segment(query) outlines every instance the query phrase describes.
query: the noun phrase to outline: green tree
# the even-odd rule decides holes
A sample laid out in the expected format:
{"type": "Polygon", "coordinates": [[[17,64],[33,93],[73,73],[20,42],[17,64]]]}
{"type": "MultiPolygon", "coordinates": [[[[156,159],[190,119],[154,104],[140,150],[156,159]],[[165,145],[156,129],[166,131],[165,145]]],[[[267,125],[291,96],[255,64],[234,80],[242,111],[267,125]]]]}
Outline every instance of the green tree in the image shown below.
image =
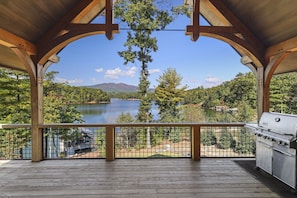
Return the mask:
{"type": "Polygon", "coordinates": [[[236,143],[235,152],[237,152],[241,154],[255,154],[256,145],[255,144],[254,135],[248,132],[243,128],[242,128],[239,134],[238,139],[236,143]]]}
{"type": "MultiPolygon", "coordinates": [[[[121,148],[125,148],[127,149],[132,148],[136,145],[137,141],[137,133],[138,133],[136,129],[132,127],[120,127],[120,131],[118,132],[119,136],[119,141],[117,141],[117,147],[121,148]]],[[[130,113],[126,113],[126,114],[122,112],[115,122],[120,123],[133,123],[134,121],[134,120],[130,113]]]]}
{"type": "Polygon", "coordinates": [[[234,148],[236,143],[232,135],[228,130],[229,129],[223,128],[219,139],[218,146],[219,148],[223,149],[234,148]]]}
{"type": "MultiPolygon", "coordinates": [[[[148,94],[149,88],[150,83],[148,79],[149,74],[148,67],[148,63],[153,61],[151,54],[152,52],[156,52],[158,50],[157,41],[156,37],[152,37],[152,33],[157,30],[165,28],[172,20],[172,18],[167,11],[163,11],[158,9],[154,4],[154,0],[120,0],[115,6],[115,16],[119,18],[122,22],[126,23],[132,31],[128,31],[127,41],[123,44],[127,49],[120,52],[119,51],[119,55],[124,58],[126,64],[129,62],[134,63],[137,59],[141,64],[141,71],[138,88],[139,89],[140,101],[139,109],[137,115],[137,120],[140,122],[152,122],[151,103],[151,99],[148,94]]],[[[151,147],[150,140],[150,131],[147,127],[146,137],[147,141],[147,147],[150,148],[151,147]]]]}
{"type": "Polygon", "coordinates": [[[294,97],[291,97],[297,93],[295,92],[291,93],[293,92],[290,91],[294,91],[294,86],[297,82],[297,74],[295,73],[290,73],[288,74],[284,74],[275,76],[271,79],[270,90],[270,111],[278,112],[283,113],[291,113],[289,110],[290,103],[290,99],[294,97]]]}
{"type": "Polygon", "coordinates": [[[217,139],[213,130],[211,129],[207,129],[207,130],[201,133],[201,143],[206,146],[216,145],[215,144],[217,143],[217,139]]]}
{"type": "Polygon", "coordinates": [[[164,74],[157,79],[158,83],[159,83],[155,90],[155,102],[158,107],[159,111],[159,118],[161,122],[176,122],[180,121],[180,111],[178,107],[183,104],[182,103],[184,98],[186,86],[180,87],[181,85],[182,78],[181,76],[177,74],[176,70],[171,68],[168,68],[164,73],[164,74]]]}
{"type": "Polygon", "coordinates": [[[291,87],[289,92],[288,99],[286,102],[287,105],[289,110],[287,111],[294,114],[297,114],[297,82],[296,82],[294,83],[293,83],[291,87]]]}
{"type": "MultiPolygon", "coordinates": [[[[0,101],[1,99],[0,108],[0,118],[1,122],[6,123],[17,124],[30,123],[31,118],[30,109],[30,86],[29,79],[28,75],[23,72],[12,71],[10,70],[0,69],[0,101]]],[[[28,145],[30,141],[30,130],[21,128],[20,129],[0,130],[0,140],[1,144],[0,151],[0,158],[3,157],[7,159],[14,158],[23,158],[22,152],[24,147],[28,145]]]]}

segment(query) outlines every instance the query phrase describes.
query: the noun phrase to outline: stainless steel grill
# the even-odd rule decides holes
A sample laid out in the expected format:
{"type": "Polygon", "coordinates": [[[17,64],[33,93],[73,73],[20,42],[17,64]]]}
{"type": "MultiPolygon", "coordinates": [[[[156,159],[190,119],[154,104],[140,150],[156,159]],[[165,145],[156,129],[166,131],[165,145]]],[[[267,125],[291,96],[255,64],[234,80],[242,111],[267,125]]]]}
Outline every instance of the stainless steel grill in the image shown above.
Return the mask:
{"type": "Polygon", "coordinates": [[[259,124],[246,124],[245,126],[246,130],[256,135],[256,166],[261,169],[272,175],[282,181],[296,190],[296,185],[297,177],[296,173],[297,157],[296,153],[297,145],[297,115],[293,115],[285,114],[264,112],[260,119],[259,124]]]}

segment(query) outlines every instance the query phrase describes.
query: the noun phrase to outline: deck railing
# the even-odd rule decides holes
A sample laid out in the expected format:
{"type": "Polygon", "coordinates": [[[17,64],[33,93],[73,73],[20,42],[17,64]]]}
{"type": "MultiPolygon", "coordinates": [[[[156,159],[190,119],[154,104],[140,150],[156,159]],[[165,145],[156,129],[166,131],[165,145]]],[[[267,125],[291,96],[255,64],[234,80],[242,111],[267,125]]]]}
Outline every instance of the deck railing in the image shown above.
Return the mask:
{"type": "MultiPolygon", "coordinates": [[[[245,131],[244,123],[144,123],[88,124],[70,124],[45,124],[40,126],[43,130],[43,155],[44,159],[66,159],[89,158],[101,158],[110,161],[119,158],[173,158],[184,157],[198,160],[202,157],[254,157],[255,151],[255,140],[253,135],[245,131]]],[[[30,159],[32,151],[30,142],[31,136],[30,125],[0,125],[0,159],[30,159]]]]}

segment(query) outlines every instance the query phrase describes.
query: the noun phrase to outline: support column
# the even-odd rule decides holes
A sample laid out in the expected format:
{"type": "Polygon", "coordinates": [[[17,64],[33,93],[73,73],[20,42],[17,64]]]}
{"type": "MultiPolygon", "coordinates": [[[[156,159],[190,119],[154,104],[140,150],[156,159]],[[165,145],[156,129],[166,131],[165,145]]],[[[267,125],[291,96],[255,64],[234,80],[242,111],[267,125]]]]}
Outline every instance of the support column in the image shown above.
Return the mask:
{"type": "Polygon", "coordinates": [[[201,152],[200,143],[200,126],[192,126],[192,155],[192,159],[195,161],[200,161],[200,150],[201,152]]]}
{"type": "Polygon", "coordinates": [[[115,127],[113,126],[107,126],[106,129],[106,161],[113,161],[115,158],[115,127]]]}
{"type": "MultiPolygon", "coordinates": [[[[267,108],[267,106],[265,107],[263,106],[267,105],[267,99],[269,102],[269,96],[266,96],[267,92],[267,87],[264,86],[264,67],[259,67],[261,68],[257,68],[256,76],[257,86],[257,116],[258,122],[262,114],[267,108]]],[[[269,86],[268,88],[268,95],[269,93],[269,86]]],[[[268,104],[269,106],[269,103],[268,104]]]]}
{"type": "Polygon", "coordinates": [[[43,146],[42,141],[43,143],[42,136],[42,130],[43,129],[39,128],[39,124],[43,124],[43,96],[41,97],[43,93],[42,79],[38,78],[36,78],[36,80],[32,78],[30,78],[31,90],[31,131],[32,135],[31,139],[32,143],[32,162],[38,162],[43,160],[43,146]]]}

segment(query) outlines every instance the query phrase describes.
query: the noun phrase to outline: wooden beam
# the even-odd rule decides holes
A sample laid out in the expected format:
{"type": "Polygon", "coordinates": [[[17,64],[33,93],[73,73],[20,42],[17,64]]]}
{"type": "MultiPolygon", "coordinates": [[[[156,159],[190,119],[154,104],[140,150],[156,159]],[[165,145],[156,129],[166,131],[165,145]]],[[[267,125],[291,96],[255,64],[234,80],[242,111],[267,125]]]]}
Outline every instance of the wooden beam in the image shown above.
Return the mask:
{"type": "Polygon", "coordinates": [[[201,145],[200,134],[200,126],[193,126],[192,129],[192,159],[195,161],[199,161],[200,159],[201,154],[201,150],[200,145],[201,145]]]}
{"type": "Polygon", "coordinates": [[[80,14],[82,12],[92,3],[92,0],[86,0],[82,1],[78,1],[80,2],[71,10],[64,16],[42,37],[40,39],[38,43],[38,47],[41,48],[48,42],[55,38],[63,33],[64,33],[65,27],[66,27],[74,20],[75,22],[77,16],[81,17],[80,14]]]}
{"type": "Polygon", "coordinates": [[[260,57],[259,56],[260,53],[261,57],[259,60],[261,63],[262,65],[258,65],[256,66],[260,67],[263,65],[265,65],[264,52],[265,47],[264,45],[258,37],[245,26],[233,13],[229,8],[227,8],[221,0],[209,0],[224,16],[232,25],[234,27],[243,35],[244,40],[245,40],[253,46],[253,48],[257,51],[254,51],[256,57],[260,57]]]}
{"type": "Polygon", "coordinates": [[[30,55],[35,55],[36,53],[36,46],[32,43],[14,34],[7,31],[2,28],[0,28],[0,45],[3,45],[10,48],[19,48],[24,50],[30,55]]]}
{"type": "MultiPolygon", "coordinates": [[[[106,29],[106,25],[104,24],[69,24],[69,26],[65,28],[67,30],[67,34],[65,34],[61,35],[50,42],[47,43],[44,47],[40,49],[38,62],[43,63],[44,63],[50,58],[52,54],[54,54],[59,51],[67,45],[72,42],[76,40],[87,36],[99,34],[105,34],[106,29]]],[[[118,24],[112,24],[111,29],[112,29],[112,33],[118,33],[119,29],[118,24]]]]}
{"type": "Polygon", "coordinates": [[[72,19],[71,23],[80,23],[83,18],[87,15],[88,15],[91,10],[96,6],[97,6],[99,3],[103,10],[104,6],[104,2],[103,4],[104,1],[100,0],[94,0],[88,4],[78,13],[80,14],[78,14],[72,19]]]}
{"type": "Polygon", "coordinates": [[[293,52],[297,51],[297,36],[292,38],[279,43],[274,45],[267,48],[265,55],[265,58],[268,62],[273,56],[286,52],[293,52]]]}
{"type": "Polygon", "coordinates": [[[200,0],[193,0],[194,5],[193,6],[192,23],[192,25],[187,26],[186,33],[186,35],[191,35],[191,40],[195,41],[198,40],[200,33],[200,22],[199,18],[200,10],[200,0]]]}
{"type": "MultiPolygon", "coordinates": [[[[48,44],[52,42],[55,38],[66,33],[65,28],[73,21],[77,21],[83,17],[86,13],[85,12],[90,10],[94,5],[95,7],[94,1],[96,4],[96,0],[86,0],[82,1],[79,1],[75,7],[71,10],[56,23],[45,35],[41,37],[37,44],[39,50],[38,52],[37,63],[42,65],[46,63],[47,60],[52,54],[47,55],[42,52],[46,51],[44,49],[48,48],[48,44]],[[46,55],[46,57],[42,56],[46,55]],[[42,59],[41,63],[40,59],[42,59]]],[[[57,54],[58,51],[53,52],[57,54]]]]}
{"type": "Polygon", "coordinates": [[[115,158],[115,126],[106,126],[106,161],[113,161],[115,158]]]}
{"type": "Polygon", "coordinates": [[[221,12],[219,12],[217,8],[208,0],[200,0],[200,11],[201,15],[203,15],[207,20],[209,22],[214,26],[232,26],[232,25],[225,17],[221,12]]]}

